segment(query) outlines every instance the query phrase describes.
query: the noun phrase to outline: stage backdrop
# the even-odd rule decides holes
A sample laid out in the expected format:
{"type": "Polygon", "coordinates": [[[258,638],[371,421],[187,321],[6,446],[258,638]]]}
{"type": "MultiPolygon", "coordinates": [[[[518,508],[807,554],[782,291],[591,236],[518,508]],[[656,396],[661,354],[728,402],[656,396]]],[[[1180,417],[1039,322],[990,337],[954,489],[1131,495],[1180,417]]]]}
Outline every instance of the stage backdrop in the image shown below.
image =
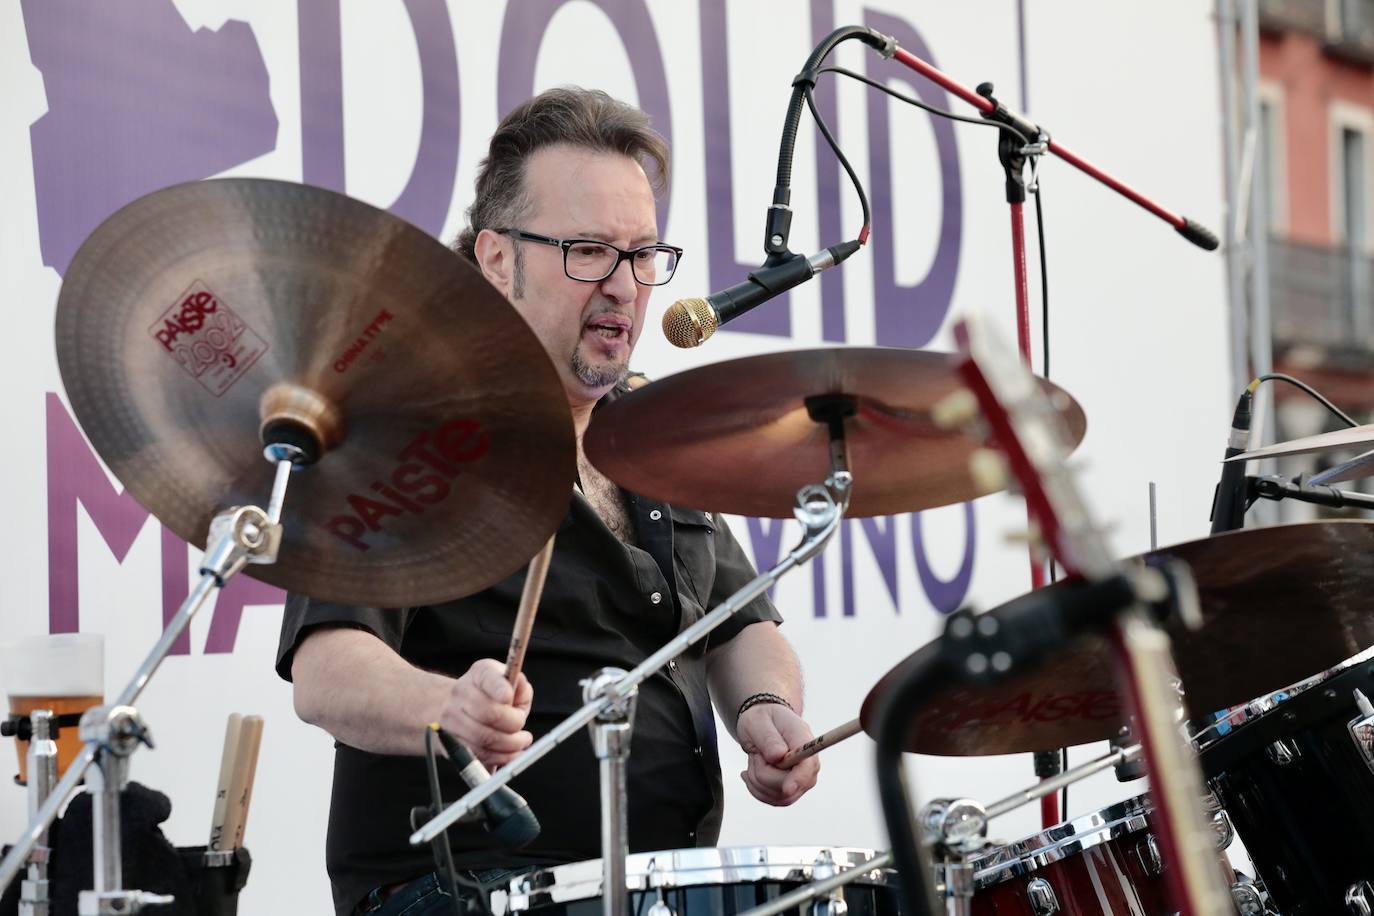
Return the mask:
{"type": "MultiPolygon", "coordinates": [[[[816,95],[873,197],[873,242],[841,268],[759,309],[693,352],[671,349],[656,331],[662,309],[674,299],[732,285],[761,260],[761,232],[790,81],[815,43],[839,24],[873,25],[968,85],[992,79],[1000,96],[1049,125],[1056,138],[1178,210],[1219,229],[1222,192],[1215,37],[1208,4],[1179,0],[1143,4],[804,0],[763,4],[714,0],[521,0],[514,2],[279,0],[29,0],[0,7],[0,269],[9,324],[0,374],[10,517],[0,589],[4,637],[78,629],[107,635],[107,692],[122,686],[184,594],[198,557],[140,508],[101,465],[68,409],[53,350],[53,311],[65,269],[85,235],[121,204],[168,184],[218,176],[262,176],[318,184],[386,208],[446,241],[462,227],[476,168],[499,116],[539,89],[569,83],[603,88],[648,110],[676,154],[671,192],[660,205],[666,239],[687,249],[678,277],[655,297],[635,363],[654,377],[726,358],[800,347],[866,345],[950,349],[952,320],[979,310],[1014,337],[1008,217],[993,130],[943,121],[850,82],[824,75],[816,95]]],[[[1202,536],[1229,419],[1222,258],[1186,245],[1171,229],[1057,160],[1041,168],[1052,303],[1052,376],[1081,402],[1089,421],[1076,466],[1121,555],[1149,547],[1147,483],[1157,481],[1159,538],[1166,543],[1202,536]]],[[[140,702],[158,746],[135,757],[133,778],[166,792],[176,806],[165,830],[177,844],[205,843],[225,715],[235,710],[267,717],[248,840],[255,862],[242,913],[328,911],[323,844],[333,750],[328,736],[295,720],[289,687],[273,674],[282,593],[241,577],[193,625],[140,702]]],[[[817,733],[852,718],[875,679],[936,632],[942,614],[966,602],[989,607],[1029,588],[1024,549],[1007,538],[1025,525],[1021,500],[1000,496],[917,514],[851,521],[818,561],[779,584],[775,595],[807,674],[807,716],[817,733]]],[[[820,785],[792,809],[769,810],[744,792],[738,748],[723,749],[728,797],[723,844],[886,844],[871,771],[872,743],[863,736],[824,754],[820,785]]],[[[795,248],[806,252],[853,236],[861,220],[851,188],[804,118],[794,180],[795,248]]],[[[1029,756],[920,760],[915,769],[922,795],[971,795],[990,801],[1033,780],[1029,756]]],[[[844,46],[834,60],[940,107],[973,113],[939,88],[859,47],[844,46]]],[[[760,565],[796,540],[796,524],[732,519],[736,534],[760,565]]],[[[1143,790],[1105,776],[1071,792],[1075,814],[1143,790]]],[[[17,836],[25,819],[22,789],[0,788],[0,840],[17,836]]],[[[994,835],[1012,839],[1038,827],[1034,805],[993,825],[994,835]]],[[[0,765],[14,766],[6,738],[0,765]]]]}

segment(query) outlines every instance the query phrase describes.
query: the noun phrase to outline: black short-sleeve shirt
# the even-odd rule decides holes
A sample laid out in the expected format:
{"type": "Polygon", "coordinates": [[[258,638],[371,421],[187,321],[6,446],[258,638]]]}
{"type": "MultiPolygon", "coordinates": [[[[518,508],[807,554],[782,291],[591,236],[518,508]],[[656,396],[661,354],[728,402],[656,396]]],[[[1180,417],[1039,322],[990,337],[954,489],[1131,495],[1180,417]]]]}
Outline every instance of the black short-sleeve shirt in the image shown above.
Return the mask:
{"type": "MultiPolygon", "coordinates": [[[[581,495],[575,494],[559,531],[523,669],[535,689],[527,727],[537,739],[582,704],[579,681],[605,665],[630,669],[753,578],[754,570],[720,516],[675,507],[626,493],[636,543],[620,542],[581,495]]],[[[628,771],[629,841],[635,851],[715,844],[723,811],[723,792],[704,654],[754,622],[782,620],[766,597],[758,598],[639,689],[628,771]]],[[[373,754],[337,742],[326,856],[337,912],[348,913],[371,888],[415,877],[434,869],[430,848],[408,845],[410,808],[430,803],[424,759],[373,754]]],[[[370,631],[417,667],[458,677],[478,658],[505,659],[525,575],[523,570],[484,592],[440,605],[400,609],[354,608],[291,594],[286,605],[277,663],[278,674],[289,681],[294,650],[311,628],[323,625],[355,626],[370,631]]],[[[495,849],[479,825],[459,825],[448,832],[459,867],[499,866],[584,860],[600,856],[598,767],[586,731],[561,745],[511,783],[528,800],[543,829],[532,845],[512,854],[495,849]]],[[[445,802],[456,800],[466,789],[449,767],[440,766],[445,802]]]]}

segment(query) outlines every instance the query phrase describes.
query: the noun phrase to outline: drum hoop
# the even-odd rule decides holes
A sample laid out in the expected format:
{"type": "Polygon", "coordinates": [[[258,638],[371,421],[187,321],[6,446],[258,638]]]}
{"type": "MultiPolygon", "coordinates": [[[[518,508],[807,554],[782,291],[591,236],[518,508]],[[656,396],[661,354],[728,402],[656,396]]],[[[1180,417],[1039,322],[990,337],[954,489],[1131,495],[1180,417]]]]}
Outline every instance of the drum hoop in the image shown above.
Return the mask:
{"type": "Polygon", "coordinates": [[[1342,662],[1336,666],[1280,689],[1272,691],[1234,708],[1232,713],[1225,718],[1213,721],[1194,735],[1192,741],[1196,752],[1202,753],[1264,716],[1278,706],[1344,673],[1348,670],[1374,657],[1374,647],[1370,647],[1342,662]],[[1220,726],[1238,712],[1244,712],[1244,717],[1241,721],[1232,723],[1225,734],[1219,732],[1220,726]]]}
{"type": "MultiPolygon", "coordinates": [[[[626,865],[627,886],[632,890],[779,881],[803,883],[812,881],[818,859],[828,853],[836,871],[857,867],[875,857],[874,850],[852,847],[790,846],[749,846],[741,847],[704,847],[631,854],[626,865]]],[[[603,879],[600,858],[560,865],[518,876],[509,883],[508,914],[547,904],[600,898],[603,879]]],[[[874,869],[854,884],[890,884],[891,869],[874,869]]]]}
{"type": "Polygon", "coordinates": [[[1016,877],[1030,874],[1049,865],[1081,854],[1087,850],[1119,838],[1148,829],[1147,816],[1150,810],[1148,796],[1142,795],[1061,824],[1016,842],[999,847],[974,860],[975,888],[982,889],[1016,877]]]}

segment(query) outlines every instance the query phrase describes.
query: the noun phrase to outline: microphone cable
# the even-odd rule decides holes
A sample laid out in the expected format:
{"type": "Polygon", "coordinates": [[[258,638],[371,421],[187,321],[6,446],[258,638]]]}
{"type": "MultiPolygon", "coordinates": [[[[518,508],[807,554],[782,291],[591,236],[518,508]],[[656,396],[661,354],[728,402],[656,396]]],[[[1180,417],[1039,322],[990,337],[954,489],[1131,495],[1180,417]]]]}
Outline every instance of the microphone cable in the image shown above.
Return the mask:
{"type": "MultiPolygon", "coordinates": [[[[482,916],[493,916],[486,895],[486,888],[481,884],[459,875],[454,863],[446,832],[441,832],[431,841],[437,872],[441,881],[445,884],[444,891],[451,896],[456,916],[465,916],[475,908],[482,916]],[[459,885],[475,893],[465,900],[459,893],[459,885]]],[[[439,781],[436,754],[433,741],[437,725],[425,728],[425,755],[432,807],[426,820],[436,816],[444,808],[439,781]]],[[[412,829],[417,829],[422,825],[416,822],[416,812],[425,812],[425,808],[414,808],[412,812],[412,829]]]]}

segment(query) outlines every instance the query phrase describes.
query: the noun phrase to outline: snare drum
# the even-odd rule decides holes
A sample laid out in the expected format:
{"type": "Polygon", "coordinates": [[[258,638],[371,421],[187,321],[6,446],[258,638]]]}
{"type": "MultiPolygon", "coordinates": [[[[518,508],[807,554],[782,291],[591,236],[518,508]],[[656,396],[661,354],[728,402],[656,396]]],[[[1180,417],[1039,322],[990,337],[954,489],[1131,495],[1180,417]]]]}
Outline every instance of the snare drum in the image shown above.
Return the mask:
{"type": "Polygon", "coordinates": [[[1221,738],[1212,729],[1199,737],[1200,764],[1232,821],[1277,909],[1286,916],[1374,911],[1374,716],[1360,710],[1354,691],[1374,699],[1374,661],[1366,658],[1249,704],[1231,720],[1241,719],[1221,738]]]}
{"type": "MultiPolygon", "coordinates": [[[[1062,824],[1018,842],[986,852],[973,859],[975,893],[971,907],[975,916],[1045,916],[1056,913],[1090,916],[1169,916],[1177,911],[1168,901],[1161,855],[1147,818],[1150,810],[1148,796],[1140,796],[1062,824]]],[[[1230,843],[1223,816],[1213,820],[1218,848],[1230,843]]],[[[1233,879],[1223,853],[1218,853],[1218,864],[1229,886],[1233,879]]]]}
{"type": "MultiPolygon", "coordinates": [[[[833,847],[767,846],[760,847],[696,848],[629,855],[626,868],[632,914],[647,914],[656,903],[663,902],[675,916],[732,916],[765,903],[800,886],[858,866],[875,857],[872,850],[833,847]]],[[[541,916],[601,916],[602,861],[589,860],[528,873],[511,881],[506,909],[507,914],[537,914],[541,916]]],[[[899,891],[890,870],[876,869],[837,890],[850,916],[897,916],[899,891]]],[[[816,901],[824,906],[829,895],[816,901]]]]}

